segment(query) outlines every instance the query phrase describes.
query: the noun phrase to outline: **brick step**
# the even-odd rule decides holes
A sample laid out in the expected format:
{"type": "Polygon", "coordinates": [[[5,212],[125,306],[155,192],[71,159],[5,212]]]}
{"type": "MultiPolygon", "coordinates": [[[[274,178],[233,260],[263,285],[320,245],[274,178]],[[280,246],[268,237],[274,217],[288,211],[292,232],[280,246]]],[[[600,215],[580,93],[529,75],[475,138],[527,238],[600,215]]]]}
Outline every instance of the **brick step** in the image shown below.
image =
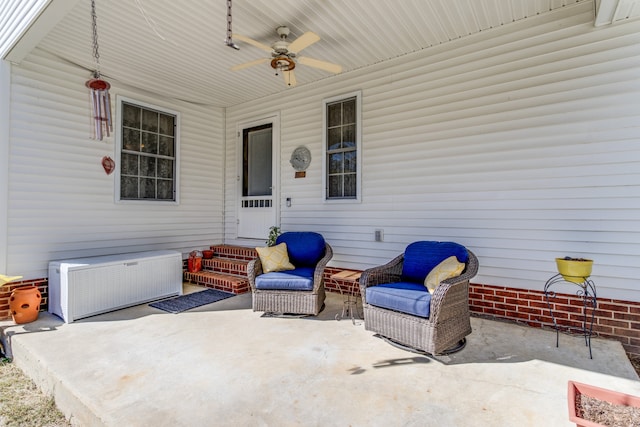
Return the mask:
{"type": "Polygon", "coordinates": [[[254,259],[258,256],[257,252],[254,248],[237,246],[229,245],[213,245],[209,248],[214,251],[214,257],[229,259],[234,259],[239,260],[250,261],[254,259]]]}
{"type": "Polygon", "coordinates": [[[209,270],[221,273],[224,273],[233,275],[246,276],[247,272],[247,265],[249,261],[244,260],[228,259],[218,257],[214,256],[214,258],[210,259],[202,259],[202,266],[203,270],[209,270]]]}
{"type": "Polygon", "coordinates": [[[248,280],[246,274],[243,276],[203,270],[195,273],[185,271],[183,277],[185,281],[203,286],[209,288],[216,289],[237,294],[241,294],[249,292],[250,289],[248,280]]]}

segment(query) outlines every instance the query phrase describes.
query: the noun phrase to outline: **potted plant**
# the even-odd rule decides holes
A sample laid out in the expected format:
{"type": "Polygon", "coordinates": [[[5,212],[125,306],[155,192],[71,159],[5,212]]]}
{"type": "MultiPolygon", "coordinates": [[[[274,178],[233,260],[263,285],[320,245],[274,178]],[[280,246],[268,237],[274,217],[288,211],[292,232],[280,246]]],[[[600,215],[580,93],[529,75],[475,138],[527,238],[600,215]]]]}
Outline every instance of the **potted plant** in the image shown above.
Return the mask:
{"type": "Polygon", "coordinates": [[[566,281],[579,284],[583,283],[591,274],[593,262],[593,260],[582,258],[573,258],[568,256],[563,258],[556,258],[556,262],[558,271],[566,281]]]}
{"type": "Polygon", "coordinates": [[[281,233],[281,231],[279,227],[275,226],[271,226],[269,230],[269,233],[268,238],[266,242],[267,246],[274,246],[278,237],[281,233]]]}
{"type": "Polygon", "coordinates": [[[610,427],[614,425],[631,425],[640,418],[640,397],[631,395],[573,381],[568,381],[568,401],[569,419],[579,427],[610,427]]]}
{"type": "MultiPolygon", "coordinates": [[[[36,286],[24,286],[26,287],[15,288],[11,293],[9,300],[9,309],[14,322],[17,324],[22,324],[34,321],[38,318],[42,297],[39,290],[36,286]]],[[[0,275],[0,287],[8,284],[22,278],[22,276],[12,276],[0,275]]]]}

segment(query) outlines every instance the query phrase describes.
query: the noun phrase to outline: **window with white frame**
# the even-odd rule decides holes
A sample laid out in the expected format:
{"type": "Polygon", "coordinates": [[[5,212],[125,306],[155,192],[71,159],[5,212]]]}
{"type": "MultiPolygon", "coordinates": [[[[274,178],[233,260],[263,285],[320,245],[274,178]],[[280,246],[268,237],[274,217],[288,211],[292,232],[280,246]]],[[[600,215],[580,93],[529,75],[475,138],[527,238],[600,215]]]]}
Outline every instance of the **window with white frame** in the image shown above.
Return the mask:
{"type": "Polygon", "coordinates": [[[323,100],[324,112],[323,116],[325,157],[324,161],[325,195],[325,200],[360,200],[361,126],[361,92],[355,92],[350,94],[323,100]]]}
{"type": "Polygon", "coordinates": [[[179,114],[168,110],[119,97],[118,104],[119,131],[117,140],[119,160],[119,175],[116,180],[118,189],[117,194],[120,201],[152,201],[177,202],[178,176],[179,114]]]}

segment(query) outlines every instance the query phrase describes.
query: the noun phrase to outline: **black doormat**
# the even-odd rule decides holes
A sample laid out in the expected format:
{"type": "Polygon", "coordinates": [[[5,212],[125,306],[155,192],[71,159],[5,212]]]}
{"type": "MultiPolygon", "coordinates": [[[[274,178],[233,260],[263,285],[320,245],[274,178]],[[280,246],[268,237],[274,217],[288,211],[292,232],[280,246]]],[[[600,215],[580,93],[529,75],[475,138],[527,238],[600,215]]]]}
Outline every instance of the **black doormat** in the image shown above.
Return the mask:
{"type": "Polygon", "coordinates": [[[173,313],[178,313],[204,305],[212,303],[235,296],[235,294],[213,289],[208,289],[206,290],[192,293],[161,301],[150,303],[149,306],[165,311],[173,313]]]}

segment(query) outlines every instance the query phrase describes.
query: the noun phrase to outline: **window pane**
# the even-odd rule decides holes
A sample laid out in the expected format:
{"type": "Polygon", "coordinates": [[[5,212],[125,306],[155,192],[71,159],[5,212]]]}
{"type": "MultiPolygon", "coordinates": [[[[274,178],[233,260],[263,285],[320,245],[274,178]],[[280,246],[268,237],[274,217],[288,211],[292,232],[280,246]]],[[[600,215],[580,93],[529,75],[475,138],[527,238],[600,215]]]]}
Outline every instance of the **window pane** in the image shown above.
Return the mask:
{"type": "Polygon", "coordinates": [[[343,117],[342,124],[354,124],[356,121],[356,100],[354,99],[343,102],[343,117]]]}
{"type": "Polygon", "coordinates": [[[159,115],[157,112],[144,109],[142,112],[142,124],[141,129],[153,132],[158,132],[158,125],[159,115]]]}
{"type": "Polygon", "coordinates": [[[138,199],[138,179],[135,177],[121,177],[121,199],[138,199]]]}
{"type": "Polygon", "coordinates": [[[157,154],[158,150],[158,135],[153,133],[142,132],[142,138],[141,151],[147,153],[157,154]]]}
{"type": "Polygon", "coordinates": [[[344,172],[354,173],[356,172],[357,162],[356,163],[357,157],[357,153],[354,151],[344,152],[344,172]]]}
{"type": "Polygon", "coordinates": [[[138,160],[139,156],[131,154],[126,153],[122,153],[121,160],[121,174],[126,175],[132,175],[136,176],[139,174],[138,169],[138,160]]]}
{"type": "Polygon", "coordinates": [[[343,147],[355,147],[356,145],[356,129],[355,125],[349,125],[343,127],[342,137],[343,143],[343,147]]]}
{"type": "Polygon", "coordinates": [[[342,108],[341,103],[336,103],[327,106],[327,123],[329,127],[339,126],[341,123],[341,110],[342,108]]]}
{"type": "Polygon", "coordinates": [[[157,173],[158,177],[162,178],[166,178],[173,179],[173,161],[168,159],[158,159],[157,166],[158,168],[157,173]]]}
{"type": "Polygon", "coordinates": [[[159,136],[159,148],[158,155],[173,157],[174,155],[174,142],[175,144],[174,138],[170,137],[163,136],[159,136]]]}
{"type": "Polygon", "coordinates": [[[167,200],[173,200],[173,182],[170,180],[158,180],[158,199],[167,200]]]}
{"type": "Polygon", "coordinates": [[[159,133],[165,135],[174,136],[174,118],[175,117],[163,114],[159,114],[159,133]]]}
{"type": "Polygon", "coordinates": [[[156,175],[156,159],[153,157],[141,156],[140,163],[140,176],[155,177],[156,175]]]}
{"type": "Polygon", "coordinates": [[[344,192],[343,197],[348,197],[355,198],[356,196],[356,175],[354,174],[347,174],[345,175],[344,176],[344,192]]]}
{"type": "Polygon", "coordinates": [[[140,108],[129,104],[123,103],[122,113],[123,115],[123,126],[130,127],[138,129],[140,128],[140,116],[141,112],[140,108]]]}
{"type": "Polygon", "coordinates": [[[139,151],[140,147],[140,132],[136,130],[132,129],[123,129],[123,149],[131,151],[139,151]]]}
{"type": "Polygon", "coordinates": [[[342,128],[338,127],[337,128],[333,128],[328,130],[328,150],[333,150],[341,148],[341,142],[342,137],[341,133],[341,129],[342,128]]]}
{"type": "Polygon", "coordinates": [[[148,178],[140,178],[140,197],[145,198],[156,199],[155,185],[156,181],[157,180],[148,178]]]}
{"type": "Polygon", "coordinates": [[[343,172],[343,153],[337,153],[329,155],[329,174],[335,174],[343,172]]]}
{"type": "Polygon", "coordinates": [[[339,175],[335,176],[330,176],[329,179],[328,197],[342,197],[342,175],[339,175]]]}

